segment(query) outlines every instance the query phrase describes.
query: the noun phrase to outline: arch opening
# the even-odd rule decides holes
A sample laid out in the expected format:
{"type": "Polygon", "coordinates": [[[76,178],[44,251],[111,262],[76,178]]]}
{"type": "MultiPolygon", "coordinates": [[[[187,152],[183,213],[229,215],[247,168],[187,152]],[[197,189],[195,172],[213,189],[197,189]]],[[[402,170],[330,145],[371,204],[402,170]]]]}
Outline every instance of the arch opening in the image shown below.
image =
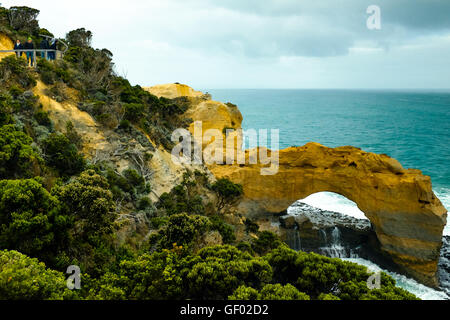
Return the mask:
{"type": "Polygon", "coordinates": [[[295,204],[300,203],[306,204],[312,207],[329,212],[334,212],[349,216],[357,219],[364,220],[368,220],[364,212],[361,211],[356,203],[341,195],[333,192],[318,192],[307,197],[299,200],[290,207],[288,208],[287,212],[295,212],[295,204]]]}
{"type": "Polygon", "coordinates": [[[281,217],[280,222],[286,231],[286,242],[293,249],[298,251],[313,252],[332,258],[349,259],[365,259],[387,268],[395,268],[394,264],[380,252],[380,244],[371,222],[359,208],[356,203],[339,194],[331,192],[318,192],[295,202],[287,209],[287,215],[281,217]]]}

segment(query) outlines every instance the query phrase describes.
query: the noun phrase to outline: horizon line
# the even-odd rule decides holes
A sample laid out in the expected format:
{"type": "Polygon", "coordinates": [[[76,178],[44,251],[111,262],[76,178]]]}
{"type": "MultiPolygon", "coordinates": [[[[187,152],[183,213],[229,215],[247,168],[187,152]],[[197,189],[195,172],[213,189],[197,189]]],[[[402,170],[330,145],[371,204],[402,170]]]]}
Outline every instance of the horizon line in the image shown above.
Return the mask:
{"type": "Polygon", "coordinates": [[[338,91],[377,91],[450,91],[450,87],[448,88],[297,88],[293,87],[281,88],[228,88],[222,87],[224,88],[215,88],[199,89],[202,90],[328,90],[333,91],[331,90],[338,91]]]}

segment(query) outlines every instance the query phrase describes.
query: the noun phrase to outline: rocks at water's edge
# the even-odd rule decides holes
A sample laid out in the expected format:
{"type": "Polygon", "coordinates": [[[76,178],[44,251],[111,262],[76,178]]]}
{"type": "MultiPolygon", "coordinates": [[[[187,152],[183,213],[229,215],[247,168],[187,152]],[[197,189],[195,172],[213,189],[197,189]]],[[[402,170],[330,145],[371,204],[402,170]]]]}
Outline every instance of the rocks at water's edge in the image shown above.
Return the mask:
{"type": "Polygon", "coordinates": [[[372,261],[384,268],[399,272],[398,267],[391,261],[390,257],[382,253],[377,237],[369,220],[357,219],[340,213],[322,210],[308,205],[299,201],[288,209],[288,215],[280,218],[280,220],[295,220],[295,230],[298,234],[300,246],[294,242],[296,238],[292,236],[292,232],[288,231],[286,239],[289,245],[293,248],[307,252],[314,252],[323,255],[336,258],[361,258],[372,261]],[[290,242],[294,239],[293,243],[290,242]]]}
{"type": "Polygon", "coordinates": [[[441,286],[444,291],[450,296],[450,236],[444,236],[443,241],[443,247],[442,247],[440,259],[439,264],[439,274],[441,286]]]}

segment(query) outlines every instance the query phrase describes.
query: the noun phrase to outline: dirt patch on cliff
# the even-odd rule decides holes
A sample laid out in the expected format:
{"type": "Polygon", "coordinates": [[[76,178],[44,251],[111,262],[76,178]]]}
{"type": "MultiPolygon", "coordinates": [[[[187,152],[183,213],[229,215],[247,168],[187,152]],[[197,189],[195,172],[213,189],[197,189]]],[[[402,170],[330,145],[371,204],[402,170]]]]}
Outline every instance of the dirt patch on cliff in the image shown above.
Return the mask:
{"type": "Polygon", "coordinates": [[[58,102],[45,94],[48,87],[40,81],[38,81],[36,86],[33,90],[34,93],[39,96],[39,100],[43,107],[43,111],[47,111],[57,130],[64,132],[66,131],[66,126],[69,121],[73,123],[74,127],[83,140],[83,152],[89,155],[93,155],[97,150],[101,150],[105,148],[107,143],[104,136],[95,120],[87,113],[81,110],[72,102],[58,102]]]}

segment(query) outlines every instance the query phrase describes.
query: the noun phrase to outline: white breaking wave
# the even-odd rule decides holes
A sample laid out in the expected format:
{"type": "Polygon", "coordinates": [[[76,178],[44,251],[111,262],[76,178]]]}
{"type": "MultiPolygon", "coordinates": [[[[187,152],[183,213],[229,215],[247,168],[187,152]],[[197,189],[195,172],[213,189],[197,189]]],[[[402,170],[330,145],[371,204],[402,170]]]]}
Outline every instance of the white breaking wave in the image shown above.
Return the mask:
{"type": "Polygon", "coordinates": [[[348,215],[355,218],[360,219],[367,219],[364,213],[359,209],[355,203],[340,195],[335,193],[327,192],[319,192],[299,201],[313,207],[323,210],[328,211],[336,212],[348,215]]]}
{"type": "Polygon", "coordinates": [[[358,258],[356,259],[341,259],[343,260],[356,263],[365,266],[372,272],[378,272],[382,271],[389,275],[396,280],[397,286],[402,288],[412,293],[418,297],[423,300],[447,300],[450,298],[444,292],[435,290],[419,283],[416,281],[407,277],[396,273],[381,269],[379,266],[365,259],[358,258]]]}
{"type": "MultiPolygon", "coordinates": [[[[348,215],[355,218],[360,219],[368,219],[365,215],[358,207],[354,202],[338,194],[329,192],[319,192],[299,201],[311,206],[322,210],[336,212],[348,215]]],[[[450,207],[450,189],[444,188],[440,190],[435,192],[437,196],[448,210],[450,207]]],[[[448,219],[447,225],[444,230],[444,235],[450,236],[450,219],[448,219]]]]}

